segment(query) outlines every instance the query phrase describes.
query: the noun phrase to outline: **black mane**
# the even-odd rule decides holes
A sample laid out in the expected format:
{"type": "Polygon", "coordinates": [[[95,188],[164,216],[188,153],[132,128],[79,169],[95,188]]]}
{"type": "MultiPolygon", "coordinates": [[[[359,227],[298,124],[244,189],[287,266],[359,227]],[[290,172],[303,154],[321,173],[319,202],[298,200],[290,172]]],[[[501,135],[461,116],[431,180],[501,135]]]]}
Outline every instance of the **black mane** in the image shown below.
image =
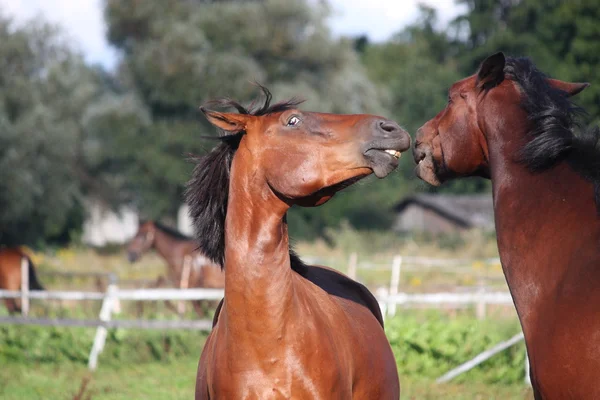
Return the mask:
{"type": "MultiPolygon", "coordinates": [[[[233,158],[245,131],[241,131],[236,133],[224,135],[222,131],[220,136],[215,138],[221,142],[207,154],[200,157],[193,157],[192,161],[196,163],[191,179],[187,184],[185,195],[186,202],[189,206],[189,214],[193,221],[196,238],[199,244],[199,249],[214,262],[224,266],[225,236],[225,221],[227,212],[230,171],[233,158]]],[[[241,114],[260,116],[295,108],[302,101],[295,99],[271,105],[272,95],[265,87],[259,85],[265,97],[264,104],[260,108],[255,108],[256,101],[246,108],[239,103],[229,99],[211,101],[206,105],[226,108],[234,108],[241,114]]],[[[299,267],[303,264],[291,249],[292,268],[299,267]]]]}
{"type": "Polygon", "coordinates": [[[168,235],[177,239],[186,240],[194,240],[194,239],[188,236],[183,234],[175,229],[165,225],[157,221],[153,221],[155,227],[164,233],[168,235]]]}
{"type": "Polygon", "coordinates": [[[579,129],[577,117],[583,113],[582,109],[574,105],[564,91],[554,88],[548,83],[546,75],[539,71],[529,58],[515,58],[507,57],[504,72],[506,78],[514,81],[521,87],[523,94],[522,105],[528,116],[532,127],[528,134],[529,141],[521,150],[517,156],[519,162],[523,163],[531,172],[540,172],[548,169],[565,160],[579,174],[594,184],[596,203],[600,213],[600,130],[596,127],[592,129],[583,129],[578,135],[574,132],[579,129]]]}

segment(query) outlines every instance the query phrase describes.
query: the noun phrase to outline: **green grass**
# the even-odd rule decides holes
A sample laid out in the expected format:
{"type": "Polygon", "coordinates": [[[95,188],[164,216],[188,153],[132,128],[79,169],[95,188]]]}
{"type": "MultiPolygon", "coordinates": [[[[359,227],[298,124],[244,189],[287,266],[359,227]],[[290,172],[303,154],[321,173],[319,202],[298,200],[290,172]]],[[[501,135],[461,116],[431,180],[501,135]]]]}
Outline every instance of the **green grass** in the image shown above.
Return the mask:
{"type": "Polygon", "coordinates": [[[199,355],[190,355],[171,361],[140,363],[127,363],[107,365],[101,365],[96,372],[90,373],[85,366],[78,363],[44,364],[45,363],[33,364],[11,363],[5,364],[0,369],[0,398],[5,400],[44,399],[74,399],[85,379],[90,379],[84,395],[80,398],[85,400],[89,394],[93,400],[141,399],[193,399],[196,369],[199,355]]]}
{"type": "MultiPolygon", "coordinates": [[[[0,397],[4,400],[55,400],[75,399],[84,379],[90,380],[82,399],[86,399],[89,394],[91,400],[108,400],[143,399],[147,400],[180,399],[192,399],[194,394],[196,372],[198,356],[189,355],[170,361],[142,363],[138,364],[100,365],[96,372],[90,373],[84,365],[71,363],[57,364],[32,364],[12,363],[4,364],[0,370],[0,397]]],[[[532,399],[530,391],[524,384],[502,385],[489,385],[468,383],[438,385],[432,380],[422,380],[401,377],[402,399],[434,400],[443,399],[461,400],[490,399],[514,400],[532,399]]]]}
{"type": "MultiPolygon", "coordinates": [[[[105,348],[99,359],[99,367],[95,373],[88,372],[86,364],[95,329],[0,326],[0,399],[63,399],[86,400],[111,399],[189,399],[193,397],[197,364],[205,336],[197,332],[175,331],[110,330],[105,348]],[[85,379],[89,379],[85,396],[75,397],[85,379]]],[[[530,392],[523,382],[524,349],[519,345],[494,357],[475,369],[459,377],[450,384],[435,385],[435,378],[486,349],[518,332],[518,322],[513,318],[497,318],[479,321],[469,317],[467,313],[450,316],[434,311],[421,312],[404,310],[399,317],[387,321],[386,331],[396,358],[401,379],[403,399],[530,399],[530,392]]]]}
{"type": "MultiPolygon", "coordinates": [[[[86,365],[95,329],[75,328],[52,328],[0,326],[0,399],[71,399],[75,400],[130,399],[193,399],[197,364],[205,336],[196,332],[174,331],[110,330],[97,372],[89,373],[86,365]],[[84,396],[76,396],[84,382],[88,382],[84,396]]],[[[386,322],[386,330],[397,360],[402,388],[402,399],[532,399],[531,390],[523,384],[524,351],[521,345],[504,352],[448,384],[435,385],[435,378],[486,349],[518,332],[519,327],[513,313],[491,312],[488,321],[476,321],[471,310],[452,311],[449,316],[443,311],[400,310],[398,318],[386,322]]],[[[150,278],[164,272],[164,264],[154,255],[148,255],[143,263],[131,265],[125,263],[123,254],[99,255],[90,251],[64,250],[52,256],[37,255],[42,268],[55,269],[60,266],[69,269],[86,268],[116,272],[124,279],[150,278]]],[[[373,237],[367,243],[377,242],[375,247],[388,248],[388,252],[360,253],[359,260],[390,264],[393,254],[425,254],[438,256],[485,257],[494,255],[489,241],[469,242],[462,251],[436,250],[435,245],[406,243],[400,248],[373,237]]],[[[480,273],[502,277],[500,269],[483,270],[474,267],[471,275],[449,276],[436,272],[405,272],[401,290],[422,291],[441,283],[448,285],[470,285],[480,273]]],[[[318,244],[298,244],[302,254],[317,256],[331,261],[329,265],[345,270],[348,249],[359,250],[352,245],[359,241],[354,232],[346,232],[334,250],[318,244]]],[[[52,303],[43,307],[34,301],[34,312],[53,317],[96,318],[100,304],[77,305],[52,303]]],[[[389,281],[389,271],[358,271],[364,281],[376,286],[389,281]]],[[[160,302],[146,307],[143,313],[144,318],[173,318],[160,302]]],[[[91,282],[64,281],[48,280],[49,289],[90,287],[91,282]]],[[[124,318],[136,318],[136,304],[123,302],[124,318]]],[[[191,312],[185,318],[195,318],[191,312]]]]}

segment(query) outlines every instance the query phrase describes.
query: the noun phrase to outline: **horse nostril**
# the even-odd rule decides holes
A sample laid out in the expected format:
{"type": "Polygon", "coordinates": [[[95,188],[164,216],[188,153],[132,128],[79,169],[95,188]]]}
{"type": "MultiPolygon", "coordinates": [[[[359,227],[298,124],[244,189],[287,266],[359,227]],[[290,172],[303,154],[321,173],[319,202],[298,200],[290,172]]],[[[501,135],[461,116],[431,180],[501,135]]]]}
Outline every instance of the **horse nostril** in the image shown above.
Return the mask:
{"type": "Polygon", "coordinates": [[[402,128],[396,123],[392,121],[386,120],[379,122],[379,127],[385,132],[389,133],[393,133],[398,131],[402,128]]]}

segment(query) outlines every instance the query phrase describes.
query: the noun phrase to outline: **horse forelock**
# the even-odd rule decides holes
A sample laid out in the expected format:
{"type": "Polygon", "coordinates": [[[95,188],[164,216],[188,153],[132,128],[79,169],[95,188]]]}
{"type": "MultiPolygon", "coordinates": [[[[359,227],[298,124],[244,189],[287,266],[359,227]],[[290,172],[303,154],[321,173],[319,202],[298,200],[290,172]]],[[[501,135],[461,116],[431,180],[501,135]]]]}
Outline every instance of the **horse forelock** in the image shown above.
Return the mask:
{"type": "Polygon", "coordinates": [[[545,74],[536,68],[532,61],[527,58],[517,58],[507,57],[504,70],[506,78],[512,80],[520,87],[522,95],[521,106],[527,114],[530,126],[527,136],[527,142],[517,155],[516,160],[524,165],[532,172],[542,172],[556,165],[562,161],[567,161],[574,169],[579,174],[594,184],[596,204],[600,213],[600,131],[596,128],[584,130],[579,134],[575,134],[575,130],[579,130],[578,116],[584,113],[584,110],[574,104],[565,92],[550,85],[545,74]]]}

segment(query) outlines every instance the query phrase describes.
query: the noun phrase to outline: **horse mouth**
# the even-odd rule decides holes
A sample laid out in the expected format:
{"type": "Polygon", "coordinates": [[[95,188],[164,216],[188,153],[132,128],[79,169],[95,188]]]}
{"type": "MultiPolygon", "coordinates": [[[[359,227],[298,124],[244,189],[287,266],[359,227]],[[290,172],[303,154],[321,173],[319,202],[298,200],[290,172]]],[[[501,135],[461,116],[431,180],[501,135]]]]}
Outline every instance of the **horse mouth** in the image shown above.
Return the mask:
{"type": "Polygon", "coordinates": [[[401,151],[396,149],[368,149],[364,154],[367,161],[368,166],[378,178],[383,178],[386,176],[398,167],[400,156],[401,158],[401,151]]]}
{"type": "Polygon", "coordinates": [[[442,184],[442,180],[439,176],[436,166],[435,161],[431,153],[426,153],[423,158],[419,160],[415,169],[415,173],[417,177],[430,184],[434,186],[438,186],[442,184]]]}

